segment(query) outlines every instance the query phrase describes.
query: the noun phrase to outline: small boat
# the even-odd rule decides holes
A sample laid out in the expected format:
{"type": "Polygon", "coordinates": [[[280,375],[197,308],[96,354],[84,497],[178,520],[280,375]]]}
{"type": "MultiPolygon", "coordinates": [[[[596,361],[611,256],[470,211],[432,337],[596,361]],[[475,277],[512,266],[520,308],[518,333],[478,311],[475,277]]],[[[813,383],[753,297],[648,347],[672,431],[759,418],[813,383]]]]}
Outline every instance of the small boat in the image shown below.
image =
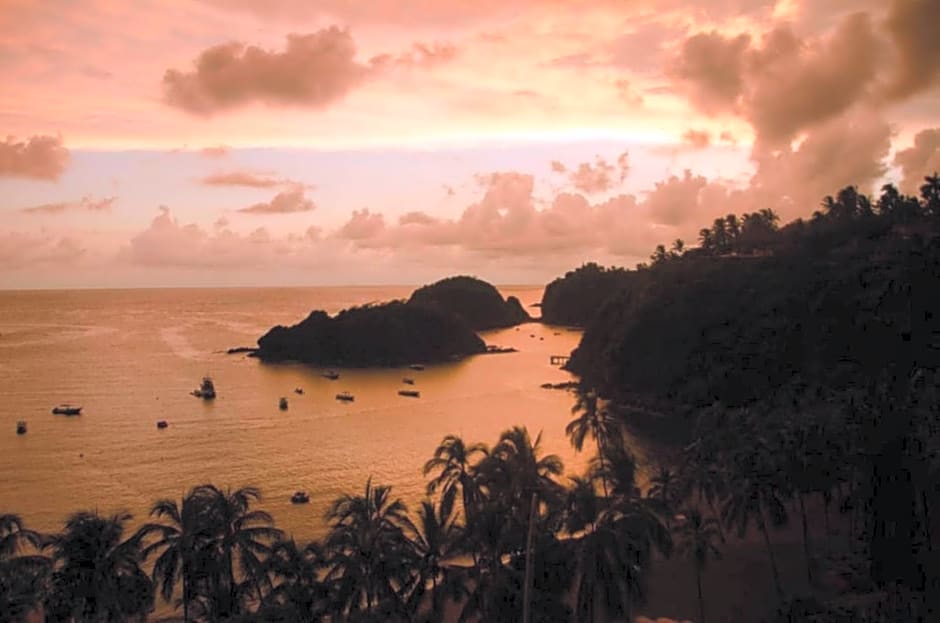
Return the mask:
{"type": "Polygon", "coordinates": [[[304,394],[304,390],[300,387],[298,387],[294,389],[294,393],[299,395],[303,395],[304,394]]]}
{"type": "Polygon", "coordinates": [[[405,377],[407,378],[402,378],[402,383],[410,385],[414,385],[415,383],[414,379],[405,377]]]}
{"type": "Polygon", "coordinates": [[[27,425],[25,421],[19,420],[16,425],[16,435],[22,435],[26,434],[27,430],[27,425]]]}
{"type": "Polygon", "coordinates": [[[412,370],[420,371],[425,369],[425,366],[421,364],[412,364],[408,367],[412,370]]]}
{"type": "Polygon", "coordinates": [[[336,395],[335,398],[337,400],[347,402],[353,402],[355,399],[353,395],[347,391],[345,391],[336,395]]]}
{"type": "Polygon", "coordinates": [[[165,420],[161,420],[157,421],[156,425],[158,429],[166,429],[168,426],[168,422],[165,420]]]}
{"type": "Polygon", "coordinates": [[[329,371],[324,372],[321,376],[330,380],[335,380],[339,379],[340,375],[336,372],[332,370],[327,370],[329,371]]]}
{"type": "Polygon", "coordinates": [[[281,397],[279,401],[279,409],[282,410],[287,410],[288,408],[288,402],[286,397],[281,397]]]}
{"type": "Polygon", "coordinates": [[[211,400],[216,398],[216,393],[213,382],[209,376],[205,376],[202,380],[200,388],[192,391],[191,394],[196,397],[206,400],[211,400]]]}
{"type": "Polygon", "coordinates": [[[417,398],[420,397],[420,392],[417,390],[403,390],[398,390],[398,394],[401,396],[417,398]]]}
{"type": "Polygon", "coordinates": [[[82,408],[81,406],[74,406],[67,404],[64,404],[57,406],[52,409],[52,414],[72,416],[81,414],[82,408]]]}
{"type": "Polygon", "coordinates": [[[296,504],[305,504],[309,502],[309,495],[304,491],[296,491],[291,497],[291,503],[296,504]]]}

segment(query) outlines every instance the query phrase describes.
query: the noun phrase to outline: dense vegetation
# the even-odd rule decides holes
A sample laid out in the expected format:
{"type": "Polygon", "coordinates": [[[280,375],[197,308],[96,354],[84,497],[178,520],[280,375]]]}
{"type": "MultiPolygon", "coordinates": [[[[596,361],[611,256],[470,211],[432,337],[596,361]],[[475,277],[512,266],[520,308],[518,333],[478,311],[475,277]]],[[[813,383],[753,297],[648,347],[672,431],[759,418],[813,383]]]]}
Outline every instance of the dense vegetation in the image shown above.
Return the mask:
{"type": "Polygon", "coordinates": [[[516,297],[509,297],[506,301],[496,288],[487,282],[469,276],[456,276],[444,279],[416,290],[409,299],[409,304],[425,305],[441,309],[459,316],[472,328],[479,331],[513,326],[531,320],[516,297]]]}
{"type": "Polygon", "coordinates": [[[257,356],[266,361],[282,361],[289,360],[324,366],[395,366],[418,362],[430,363],[447,361],[486,351],[486,345],[462,319],[439,309],[422,305],[393,302],[385,304],[361,307],[344,310],[333,317],[322,311],[314,311],[303,321],[291,327],[276,326],[258,340],[257,356]]]}
{"type": "Polygon", "coordinates": [[[637,283],[645,278],[644,273],[617,268],[604,268],[595,263],[587,263],[548,284],[543,294],[541,305],[542,321],[551,324],[583,327],[587,325],[602,306],[615,294],[625,289],[637,287],[637,283]]]}
{"type": "Polygon", "coordinates": [[[589,325],[569,367],[604,394],[621,401],[651,405],[672,413],[694,410],[718,402],[736,407],[748,404],[795,380],[846,390],[890,367],[936,366],[940,317],[932,311],[932,293],[940,289],[940,179],[932,176],[924,185],[921,199],[902,196],[889,185],[875,203],[851,187],[824,201],[824,208],[809,221],[797,221],[780,229],[772,212],[717,219],[711,228],[702,230],[700,248],[682,252],[682,245],[670,252],[659,246],[651,264],[630,272],[638,285],[611,298],[589,325]]]}

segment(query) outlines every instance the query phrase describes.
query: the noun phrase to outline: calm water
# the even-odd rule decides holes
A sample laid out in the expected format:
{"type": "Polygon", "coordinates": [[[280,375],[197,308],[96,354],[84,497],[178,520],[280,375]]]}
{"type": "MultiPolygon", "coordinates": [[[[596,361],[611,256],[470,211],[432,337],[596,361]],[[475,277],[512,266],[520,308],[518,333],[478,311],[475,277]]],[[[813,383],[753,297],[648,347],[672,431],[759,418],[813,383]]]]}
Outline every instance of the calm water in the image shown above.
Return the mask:
{"type": "MultiPolygon", "coordinates": [[[[96,508],[105,513],[127,509],[141,520],[158,497],[181,497],[194,484],[210,481],[223,486],[258,485],[264,494],[263,507],[273,513],[278,525],[302,541],[323,534],[325,509],[339,493],[359,490],[368,478],[388,484],[412,506],[423,497],[422,465],[445,434],[456,433],[468,440],[492,444],[502,430],[517,423],[543,433],[544,450],[561,454],[569,472],[581,470],[587,458],[573,453],[563,433],[573,401],[570,393],[538,388],[541,383],[567,380],[568,374],[549,365],[549,355],[570,352],[580,337],[576,332],[534,324],[482,334],[487,343],[519,348],[519,353],[481,356],[416,372],[405,370],[342,370],[337,382],[321,378],[319,370],[298,365],[269,365],[223,351],[232,346],[249,345],[274,324],[294,324],[316,307],[333,312],[350,305],[406,297],[413,288],[328,288],[0,292],[0,485],[0,512],[18,512],[36,530],[56,530],[70,511],[96,508]],[[214,377],[220,397],[207,404],[188,395],[206,372],[214,377]],[[63,401],[84,405],[82,417],[51,416],[50,408],[63,401]],[[415,377],[421,399],[398,397],[402,376],[415,377]],[[288,498],[298,488],[310,492],[311,504],[293,507],[288,498]],[[344,389],[356,394],[354,404],[338,403],[333,396],[344,389]],[[15,422],[28,420],[28,435],[15,436],[15,422]],[[289,397],[288,412],[278,410],[278,397],[289,397]],[[169,429],[156,429],[159,419],[169,420],[169,429]],[[306,389],[303,397],[292,393],[297,385],[306,389]]],[[[503,288],[503,295],[517,295],[526,306],[541,299],[541,288],[503,288]]]]}

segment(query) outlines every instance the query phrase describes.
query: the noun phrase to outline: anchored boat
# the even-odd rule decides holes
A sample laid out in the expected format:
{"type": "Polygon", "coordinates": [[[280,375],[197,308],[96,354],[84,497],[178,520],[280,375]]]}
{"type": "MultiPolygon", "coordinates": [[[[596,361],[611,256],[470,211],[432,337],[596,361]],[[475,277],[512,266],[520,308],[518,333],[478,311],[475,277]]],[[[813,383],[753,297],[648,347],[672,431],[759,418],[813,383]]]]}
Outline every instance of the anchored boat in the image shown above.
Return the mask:
{"type": "Polygon", "coordinates": [[[198,389],[192,391],[191,394],[196,397],[205,400],[211,400],[216,398],[216,392],[213,381],[209,376],[204,376],[200,386],[198,389]]]}
{"type": "Polygon", "coordinates": [[[80,415],[82,410],[82,406],[74,406],[67,404],[63,404],[57,406],[52,409],[52,413],[58,415],[62,415],[71,416],[80,415]]]}

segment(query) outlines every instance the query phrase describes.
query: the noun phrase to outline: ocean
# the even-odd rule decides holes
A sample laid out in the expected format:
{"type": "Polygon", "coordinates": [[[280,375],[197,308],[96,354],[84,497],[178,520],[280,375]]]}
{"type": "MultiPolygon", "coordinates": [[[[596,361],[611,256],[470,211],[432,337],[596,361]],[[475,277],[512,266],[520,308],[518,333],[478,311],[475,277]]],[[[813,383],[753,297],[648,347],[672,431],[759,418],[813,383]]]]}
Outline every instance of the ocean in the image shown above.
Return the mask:
{"type": "MultiPolygon", "coordinates": [[[[226,487],[257,486],[264,494],[259,507],[272,513],[278,526],[301,541],[321,537],[326,529],[324,514],[337,495],[362,490],[368,478],[392,488],[412,509],[424,498],[423,465],[446,433],[493,445],[500,432],[515,424],[526,425],[533,436],[541,432],[543,451],[561,455],[568,473],[582,472],[590,456],[573,452],[564,432],[574,401],[571,392],[541,389],[540,383],[567,381],[571,375],[549,364],[549,355],[569,353],[578,343],[580,332],[535,323],[481,334],[486,343],[519,349],[515,353],[483,355],[418,371],[403,369],[338,370],[339,380],[322,378],[322,370],[297,364],[264,364],[255,359],[224,352],[232,346],[251,346],[270,326],[297,323],[315,308],[333,313],[348,306],[408,297],[412,287],[352,287],[346,288],[166,289],[0,292],[0,487],[0,513],[16,512],[35,530],[57,531],[69,513],[88,509],[107,514],[127,510],[141,523],[159,497],[181,498],[193,485],[209,482],[226,487]],[[207,373],[214,379],[219,398],[208,403],[189,395],[207,373]],[[84,407],[78,418],[51,415],[52,406],[68,402],[84,407]],[[414,378],[421,398],[397,396],[405,376],[414,378]],[[307,490],[311,503],[293,506],[289,499],[295,490],[307,490]],[[342,403],[334,398],[341,390],[353,393],[356,402],[342,403]],[[15,435],[16,421],[27,421],[28,434],[15,435]],[[281,395],[290,401],[287,412],[277,408],[281,395]],[[157,420],[167,420],[168,428],[158,430],[157,420]]],[[[501,293],[519,297],[526,309],[541,299],[542,287],[504,287],[501,293]]]]}

